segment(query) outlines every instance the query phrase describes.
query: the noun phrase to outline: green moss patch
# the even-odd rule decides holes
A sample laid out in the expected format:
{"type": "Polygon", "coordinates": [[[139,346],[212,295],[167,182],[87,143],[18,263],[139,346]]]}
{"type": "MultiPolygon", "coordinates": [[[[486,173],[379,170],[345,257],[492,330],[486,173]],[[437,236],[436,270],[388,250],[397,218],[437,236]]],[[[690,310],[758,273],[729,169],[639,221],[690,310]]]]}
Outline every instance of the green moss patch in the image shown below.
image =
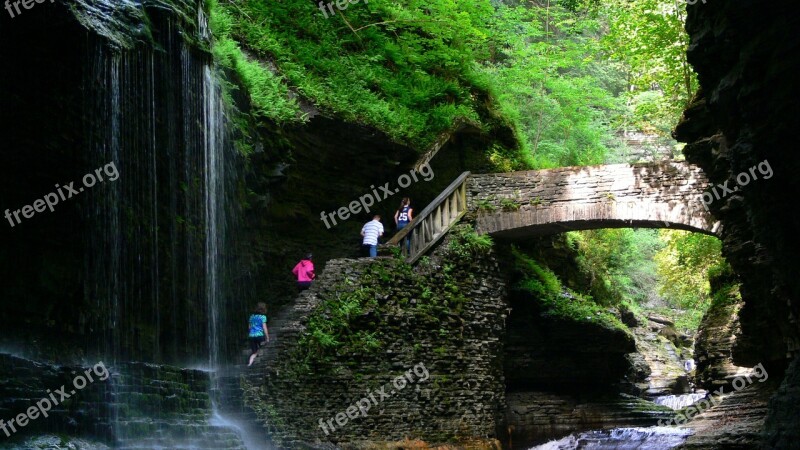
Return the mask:
{"type": "Polygon", "coordinates": [[[521,274],[521,280],[516,284],[517,289],[530,295],[533,301],[537,302],[540,308],[542,316],[582,323],[594,323],[610,329],[619,329],[630,335],[629,329],[617,317],[602,306],[593,302],[591,297],[579,294],[563,287],[561,282],[552,270],[542,265],[513,246],[510,252],[513,256],[516,270],[521,274]]]}

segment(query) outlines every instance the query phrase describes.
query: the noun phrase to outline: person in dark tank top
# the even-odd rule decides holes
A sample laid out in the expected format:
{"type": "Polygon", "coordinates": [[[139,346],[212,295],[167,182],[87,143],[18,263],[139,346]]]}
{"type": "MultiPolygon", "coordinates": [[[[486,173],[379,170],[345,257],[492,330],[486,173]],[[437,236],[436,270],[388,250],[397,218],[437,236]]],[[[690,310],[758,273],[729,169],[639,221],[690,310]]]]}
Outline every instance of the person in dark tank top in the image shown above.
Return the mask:
{"type": "MultiPolygon", "coordinates": [[[[401,202],[394,216],[396,226],[398,231],[402,230],[406,226],[413,220],[413,209],[410,205],[410,197],[404,197],[401,202]]],[[[405,238],[406,251],[410,253],[410,232],[405,238]]]]}

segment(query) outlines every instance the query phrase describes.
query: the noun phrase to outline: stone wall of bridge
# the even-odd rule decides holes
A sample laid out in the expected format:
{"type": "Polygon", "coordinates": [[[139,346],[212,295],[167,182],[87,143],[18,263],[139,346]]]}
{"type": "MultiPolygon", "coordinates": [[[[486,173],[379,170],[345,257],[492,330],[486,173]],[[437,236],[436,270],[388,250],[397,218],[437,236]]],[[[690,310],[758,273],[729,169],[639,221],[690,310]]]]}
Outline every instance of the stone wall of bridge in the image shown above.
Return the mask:
{"type": "Polygon", "coordinates": [[[700,199],[708,184],[707,178],[699,167],[681,162],[632,165],[623,164],[582,167],[569,167],[546,170],[472,175],[469,180],[468,193],[468,208],[476,215],[476,231],[510,238],[532,235],[550,234],[573,230],[628,227],[684,229],[709,234],[718,234],[721,226],[706,209],[700,199]]]}

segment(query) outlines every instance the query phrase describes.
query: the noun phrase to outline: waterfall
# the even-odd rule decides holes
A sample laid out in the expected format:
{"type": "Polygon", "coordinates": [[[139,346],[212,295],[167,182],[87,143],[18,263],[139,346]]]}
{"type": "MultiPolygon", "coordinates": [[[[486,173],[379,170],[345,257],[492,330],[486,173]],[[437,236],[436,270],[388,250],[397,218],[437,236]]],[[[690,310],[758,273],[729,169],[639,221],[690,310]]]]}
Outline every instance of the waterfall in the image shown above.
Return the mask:
{"type": "Polygon", "coordinates": [[[244,309],[239,298],[233,295],[231,233],[237,218],[236,175],[241,162],[228,136],[223,97],[209,55],[185,43],[168,17],[160,17],[156,28],[170,31],[159,34],[158,51],[143,45],[128,49],[110,48],[103,39],[90,37],[87,43],[88,62],[85,71],[85,132],[91,154],[88,166],[97,168],[113,161],[120,173],[119,180],[86,193],[90,210],[87,223],[85,299],[95,307],[92,328],[105,331],[98,350],[120,361],[136,360],[217,367],[229,349],[225,337],[231,325],[224,311],[230,307],[244,309]]]}
{"type": "Polygon", "coordinates": [[[679,410],[689,406],[706,397],[707,394],[703,393],[692,393],[694,394],[672,395],[660,396],[653,399],[654,403],[668,407],[674,410],[679,410]]]}
{"type": "MultiPolygon", "coordinates": [[[[236,427],[218,411],[219,378],[217,372],[229,359],[237,340],[225,338],[234,332],[243,337],[245,320],[240,280],[234,280],[235,233],[237,220],[237,172],[242,163],[229,136],[222,92],[209,54],[186,42],[170,15],[154,15],[152,27],[158,29],[156,46],[138,45],[131,48],[116,48],[100,37],[89,35],[86,42],[87,63],[84,69],[84,104],[85,128],[91,168],[114,162],[119,171],[119,180],[87,193],[86,269],[85,300],[92,308],[91,326],[103,334],[95,349],[118,368],[111,411],[117,441],[128,445],[143,444],[159,446],[188,445],[174,436],[197,438],[197,429],[227,437],[236,427]],[[134,409],[139,415],[130,413],[127,403],[152,395],[147,384],[176,367],[202,367],[189,378],[207,387],[207,398],[196,392],[192,401],[199,405],[186,423],[184,409],[166,407],[155,397],[134,409]],[[131,361],[153,362],[159,365],[139,366],[131,361]],[[227,310],[234,311],[229,322],[227,310]]],[[[209,39],[206,16],[198,6],[198,40],[209,39]]],[[[244,448],[240,441],[223,448],[244,448]]]]}
{"type": "Polygon", "coordinates": [[[225,246],[225,222],[219,211],[223,204],[225,192],[224,182],[224,164],[222,153],[225,145],[224,132],[224,118],[222,117],[221,98],[210,66],[206,65],[203,69],[203,80],[205,104],[205,122],[204,163],[205,185],[205,216],[206,220],[205,249],[206,298],[208,311],[208,332],[209,364],[212,370],[220,368],[220,333],[219,329],[221,297],[223,293],[221,289],[220,270],[220,252],[225,246]]]}

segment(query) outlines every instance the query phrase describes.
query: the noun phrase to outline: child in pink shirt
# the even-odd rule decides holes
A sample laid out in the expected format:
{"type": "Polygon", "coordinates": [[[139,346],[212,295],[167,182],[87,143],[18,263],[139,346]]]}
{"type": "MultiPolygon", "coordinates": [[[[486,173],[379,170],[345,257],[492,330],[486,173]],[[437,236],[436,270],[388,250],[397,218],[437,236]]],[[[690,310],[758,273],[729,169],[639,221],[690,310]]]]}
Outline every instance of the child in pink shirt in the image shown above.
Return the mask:
{"type": "Polygon", "coordinates": [[[312,254],[308,253],[293,269],[292,272],[297,278],[299,292],[309,288],[313,279],[315,278],[314,267],[312,260],[312,254]]]}

